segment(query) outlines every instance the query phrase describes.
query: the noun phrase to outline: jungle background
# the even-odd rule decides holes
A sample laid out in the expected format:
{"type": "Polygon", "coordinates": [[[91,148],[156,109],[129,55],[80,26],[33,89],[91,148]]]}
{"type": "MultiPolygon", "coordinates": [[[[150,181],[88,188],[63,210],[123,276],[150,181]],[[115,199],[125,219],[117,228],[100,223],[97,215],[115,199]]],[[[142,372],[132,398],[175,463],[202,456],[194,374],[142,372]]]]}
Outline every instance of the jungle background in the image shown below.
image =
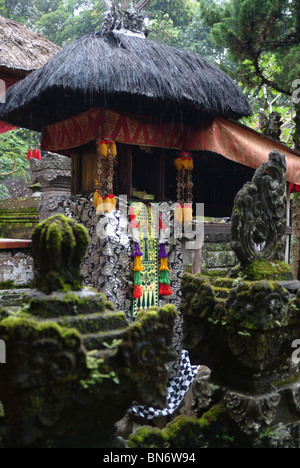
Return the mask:
{"type": "MultiPolygon", "coordinates": [[[[292,148],[300,150],[300,0],[217,0],[153,0],[146,10],[146,15],[150,30],[149,39],[166,43],[177,48],[193,51],[220,68],[230,75],[242,89],[253,109],[253,116],[240,121],[260,132],[261,116],[268,116],[273,112],[279,112],[281,120],[281,141],[292,148]]],[[[0,0],[0,15],[23,24],[31,30],[42,34],[56,44],[65,47],[83,34],[99,30],[106,4],[101,0],[0,0]]],[[[0,199],[27,195],[30,178],[27,157],[28,150],[39,146],[40,134],[24,129],[18,129],[0,135],[0,199]]]]}

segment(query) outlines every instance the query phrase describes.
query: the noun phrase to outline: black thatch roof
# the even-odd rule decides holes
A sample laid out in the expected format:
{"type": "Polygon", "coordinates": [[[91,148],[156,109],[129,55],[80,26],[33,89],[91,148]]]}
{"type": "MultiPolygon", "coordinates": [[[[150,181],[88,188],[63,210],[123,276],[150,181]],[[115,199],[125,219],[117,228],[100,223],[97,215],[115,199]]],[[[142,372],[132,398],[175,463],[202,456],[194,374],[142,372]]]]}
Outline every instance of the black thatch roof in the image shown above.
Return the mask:
{"type": "Polygon", "coordinates": [[[103,105],[114,110],[151,115],[186,116],[193,117],[208,113],[236,119],[251,114],[251,110],[243,94],[233,80],[220,70],[193,53],[181,50],[144,38],[109,30],[106,34],[96,33],[83,36],[59,52],[44,65],[8,90],[6,98],[6,104],[0,105],[0,118],[12,124],[40,131],[45,125],[63,120],[91,108],[103,105]]]}

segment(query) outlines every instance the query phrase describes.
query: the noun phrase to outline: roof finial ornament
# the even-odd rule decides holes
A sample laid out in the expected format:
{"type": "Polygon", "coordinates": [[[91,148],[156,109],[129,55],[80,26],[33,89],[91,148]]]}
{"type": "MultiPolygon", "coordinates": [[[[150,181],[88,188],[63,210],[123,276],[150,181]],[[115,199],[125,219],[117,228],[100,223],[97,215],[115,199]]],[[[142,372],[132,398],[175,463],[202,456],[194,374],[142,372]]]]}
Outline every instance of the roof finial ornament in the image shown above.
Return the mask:
{"type": "Polygon", "coordinates": [[[111,31],[124,34],[142,37],[146,38],[149,32],[146,24],[144,15],[141,12],[146,6],[150,4],[151,0],[141,0],[136,4],[129,0],[103,0],[104,3],[107,9],[104,15],[104,20],[102,25],[101,34],[106,34],[111,31]]]}

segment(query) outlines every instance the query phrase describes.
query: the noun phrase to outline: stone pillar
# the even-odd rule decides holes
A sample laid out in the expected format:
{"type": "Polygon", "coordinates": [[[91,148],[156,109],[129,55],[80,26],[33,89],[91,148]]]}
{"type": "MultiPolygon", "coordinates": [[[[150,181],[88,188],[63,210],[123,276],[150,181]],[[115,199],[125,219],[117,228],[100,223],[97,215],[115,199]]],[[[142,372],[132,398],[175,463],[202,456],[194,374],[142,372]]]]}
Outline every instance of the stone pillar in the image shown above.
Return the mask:
{"type": "Polygon", "coordinates": [[[71,159],[65,156],[49,152],[39,161],[35,159],[30,159],[30,167],[32,175],[32,184],[40,184],[41,192],[38,196],[38,208],[40,222],[50,216],[64,212],[62,204],[71,195],[71,159]]]}

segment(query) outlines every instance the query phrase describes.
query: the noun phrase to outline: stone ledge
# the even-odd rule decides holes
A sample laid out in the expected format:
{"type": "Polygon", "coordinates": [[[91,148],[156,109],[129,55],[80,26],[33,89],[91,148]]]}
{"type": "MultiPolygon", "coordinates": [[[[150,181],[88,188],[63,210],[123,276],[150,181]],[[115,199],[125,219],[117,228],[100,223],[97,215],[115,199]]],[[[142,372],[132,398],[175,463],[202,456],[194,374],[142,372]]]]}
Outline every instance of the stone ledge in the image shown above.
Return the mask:
{"type": "Polygon", "coordinates": [[[31,246],[31,240],[21,239],[16,239],[0,238],[0,249],[13,249],[18,248],[16,249],[23,248],[30,248],[31,246]]]}

